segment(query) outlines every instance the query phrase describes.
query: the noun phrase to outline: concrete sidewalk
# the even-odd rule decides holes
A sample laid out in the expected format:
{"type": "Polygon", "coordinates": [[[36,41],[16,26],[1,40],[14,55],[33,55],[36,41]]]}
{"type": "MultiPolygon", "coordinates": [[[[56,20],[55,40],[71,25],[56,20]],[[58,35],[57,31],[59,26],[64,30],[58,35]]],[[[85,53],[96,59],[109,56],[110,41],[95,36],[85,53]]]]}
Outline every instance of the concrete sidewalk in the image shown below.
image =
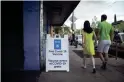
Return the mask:
{"type": "Polygon", "coordinates": [[[105,71],[101,69],[100,68],[101,62],[99,58],[95,58],[96,61],[96,65],[97,73],[95,74],[90,73],[92,72],[92,64],[89,58],[88,59],[87,69],[83,69],[81,68],[82,58],[72,51],[75,50],[81,50],[81,48],[79,48],[75,49],[72,45],[70,48],[70,56],[69,54],[70,60],[70,72],[51,72],[45,73],[47,72],[42,72],[38,80],[40,82],[124,82],[124,60],[122,59],[115,60],[115,58],[112,58],[109,60],[108,69],[105,71]]]}

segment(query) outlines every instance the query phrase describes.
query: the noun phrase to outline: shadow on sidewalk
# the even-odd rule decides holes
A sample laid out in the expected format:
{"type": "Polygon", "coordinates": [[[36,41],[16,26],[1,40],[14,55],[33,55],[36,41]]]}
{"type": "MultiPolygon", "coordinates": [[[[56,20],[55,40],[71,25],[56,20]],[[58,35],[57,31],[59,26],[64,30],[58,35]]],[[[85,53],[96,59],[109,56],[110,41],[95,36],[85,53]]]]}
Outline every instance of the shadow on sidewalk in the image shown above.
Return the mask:
{"type": "Polygon", "coordinates": [[[124,64],[116,66],[110,65],[117,70],[117,71],[122,73],[124,76],[124,64]]]}
{"type": "MultiPolygon", "coordinates": [[[[81,50],[73,50],[73,52],[75,52],[79,57],[83,58],[83,51],[81,50]]],[[[96,58],[99,58],[99,56],[97,55],[93,56],[96,58]]],[[[115,58],[113,56],[109,55],[110,58],[115,58]]],[[[90,58],[90,56],[86,56],[89,58],[90,58]]]]}
{"type": "Polygon", "coordinates": [[[39,71],[12,71],[10,72],[2,72],[2,77],[1,82],[37,82],[39,75],[40,77],[41,72],[39,71]]]}

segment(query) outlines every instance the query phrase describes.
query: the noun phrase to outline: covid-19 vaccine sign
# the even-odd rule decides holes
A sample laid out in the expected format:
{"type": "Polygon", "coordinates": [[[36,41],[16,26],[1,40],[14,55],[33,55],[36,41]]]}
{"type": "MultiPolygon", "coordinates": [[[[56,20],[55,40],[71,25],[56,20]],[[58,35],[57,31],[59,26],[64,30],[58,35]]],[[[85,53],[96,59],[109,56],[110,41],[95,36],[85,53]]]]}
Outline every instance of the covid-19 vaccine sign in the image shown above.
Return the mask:
{"type": "Polygon", "coordinates": [[[51,35],[47,35],[46,50],[46,72],[51,71],[65,71],[69,72],[69,51],[68,40],[68,36],[66,35],[65,34],[64,38],[53,38],[49,36],[51,35]]]}

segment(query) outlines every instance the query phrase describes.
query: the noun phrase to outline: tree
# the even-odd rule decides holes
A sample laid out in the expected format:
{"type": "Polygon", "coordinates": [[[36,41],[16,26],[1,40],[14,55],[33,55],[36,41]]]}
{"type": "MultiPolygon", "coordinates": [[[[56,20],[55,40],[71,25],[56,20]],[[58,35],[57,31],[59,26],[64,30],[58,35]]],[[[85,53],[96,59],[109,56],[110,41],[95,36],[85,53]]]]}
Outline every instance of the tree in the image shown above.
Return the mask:
{"type": "Polygon", "coordinates": [[[115,23],[112,23],[113,27],[116,29],[117,29],[122,32],[124,29],[124,21],[117,21],[116,25],[115,23]]]}
{"type": "Polygon", "coordinates": [[[64,34],[66,34],[71,33],[70,28],[71,27],[66,27],[68,26],[62,28],[64,28],[64,34]]]}
{"type": "Polygon", "coordinates": [[[57,32],[61,33],[62,29],[60,26],[54,26],[54,32],[57,33],[57,32]]]}
{"type": "Polygon", "coordinates": [[[94,16],[94,19],[93,17],[91,27],[93,28],[97,28],[99,22],[96,16],[94,16]]]}
{"type": "Polygon", "coordinates": [[[71,33],[70,29],[71,28],[65,25],[63,26],[54,26],[54,30],[56,34],[57,30],[60,34],[66,34],[71,33]]]}
{"type": "Polygon", "coordinates": [[[80,35],[82,31],[82,29],[76,29],[75,33],[78,35],[80,35]]]}

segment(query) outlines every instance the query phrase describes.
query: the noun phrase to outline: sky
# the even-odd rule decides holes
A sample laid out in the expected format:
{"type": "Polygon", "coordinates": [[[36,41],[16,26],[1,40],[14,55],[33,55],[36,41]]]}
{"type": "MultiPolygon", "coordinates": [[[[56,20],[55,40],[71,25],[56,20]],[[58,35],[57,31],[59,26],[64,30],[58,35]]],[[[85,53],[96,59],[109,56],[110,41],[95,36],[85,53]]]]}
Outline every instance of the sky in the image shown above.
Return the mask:
{"type": "MultiPolygon", "coordinates": [[[[83,28],[83,23],[85,20],[89,20],[90,22],[91,24],[92,22],[92,18],[93,20],[94,16],[96,16],[98,21],[100,21],[100,18],[102,14],[106,14],[107,16],[107,20],[110,24],[111,23],[114,21],[114,14],[116,14],[117,18],[117,20],[124,20],[124,0],[81,0],[77,7],[75,8],[74,13],[74,14],[77,19],[75,23],[76,23],[76,29],[80,29],[83,28]]],[[[72,16],[70,15],[67,20],[66,20],[64,24],[70,27],[71,27],[71,21],[68,19],[72,16]]]]}

